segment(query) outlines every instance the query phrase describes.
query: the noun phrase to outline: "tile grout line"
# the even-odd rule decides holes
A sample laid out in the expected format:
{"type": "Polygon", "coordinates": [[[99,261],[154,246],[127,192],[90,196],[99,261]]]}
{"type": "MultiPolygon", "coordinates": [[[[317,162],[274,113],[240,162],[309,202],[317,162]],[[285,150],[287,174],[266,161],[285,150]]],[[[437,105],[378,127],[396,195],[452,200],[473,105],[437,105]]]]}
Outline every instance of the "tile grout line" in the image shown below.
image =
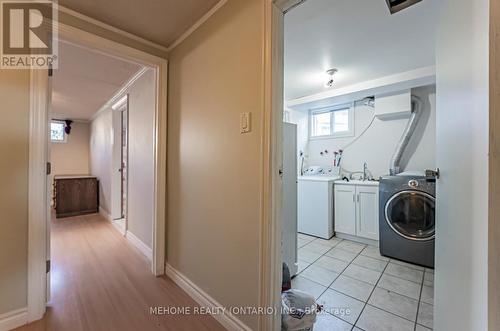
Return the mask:
{"type": "MultiPolygon", "coordinates": [[[[305,270],[314,264],[320,259],[325,256],[348,264],[340,273],[317,265],[319,267],[338,274],[335,278],[318,297],[318,300],[326,291],[331,290],[353,299],[364,303],[364,306],[354,324],[354,325],[343,319],[328,312],[326,313],[347,323],[362,330],[356,324],[361,316],[367,305],[375,308],[415,324],[414,325],[415,330],[417,325],[418,311],[420,307],[423,284],[425,280],[426,269],[422,270],[394,262],[392,259],[382,260],[366,255],[362,255],[362,252],[368,247],[373,245],[366,244],[344,239],[336,238],[340,240],[338,243],[331,247],[311,263],[304,261],[310,264],[296,276],[298,276],[305,270]],[[416,284],[420,285],[419,300],[381,287],[378,287],[409,299],[417,301],[417,315],[414,322],[404,317],[379,307],[371,305],[368,302],[373,294],[386,270],[390,263],[411,269],[414,271],[422,271],[422,281],[419,283],[394,275],[387,273],[387,275],[416,284]],[[343,276],[364,283],[373,287],[372,291],[365,302],[350,295],[346,294],[331,287],[333,284],[340,276],[343,276]],[[343,273],[351,264],[371,271],[380,272],[381,273],[375,285],[343,274],[343,273]],[[360,256],[386,263],[385,268],[381,271],[368,268],[362,265],[359,265],[353,262],[360,256]],[[328,255],[326,254],[335,248],[350,253],[356,254],[354,258],[349,262],[328,255]],[[337,247],[340,243],[345,241],[350,242],[365,246],[357,253],[341,248],[337,247]]],[[[304,276],[301,276],[312,282],[324,287],[326,286],[304,276]]],[[[308,242],[304,247],[321,238],[317,238],[308,242]]]]}
{"type": "MultiPolygon", "coordinates": [[[[338,243],[333,246],[311,263],[299,273],[295,276],[301,275],[300,274],[311,266],[315,263],[322,257],[326,255],[326,253],[330,252],[334,248],[340,244],[343,240],[344,239],[336,238],[340,240],[338,243]]],[[[318,297],[318,299],[328,290],[330,285],[334,283],[333,282],[337,279],[340,274],[341,273],[339,273],[332,282],[329,286],[328,285],[325,289],[318,297]]],[[[324,285],[322,284],[317,283],[317,282],[310,279],[306,277],[302,276],[303,277],[311,281],[324,287],[324,285]]],[[[312,241],[307,244],[314,242],[317,239],[313,239],[312,241]]],[[[331,238],[335,238],[337,237],[333,237],[331,238]]]]}
{"type": "Polygon", "coordinates": [[[416,331],[416,329],[418,321],[418,315],[419,313],[421,300],[422,296],[423,288],[425,280],[425,274],[426,272],[425,269],[422,278],[422,283],[420,288],[420,292],[418,301],[416,315],[415,319],[415,323],[414,330],[416,331]]]}
{"type": "MultiPolygon", "coordinates": [[[[357,300],[361,302],[362,301],[358,299],[331,288],[330,287],[343,273],[353,262],[361,253],[368,245],[364,244],[365,246],[356,255],[338,275],[334,280],[321,295],[322,295],[329,289],[341,294],[342,294],[351,298],[357,300]]],[[[329,313],[331,315],[347,323],[348,324],[354,326],[350,329],[352,330],[355,326],[355,322],[354,324],[352,324],[342,318],[329,313]]],[[[353,252],[347,251],[354,254],[356,254],[353,252]]],[[[336,246],[341,243],[340,242],[336,245],[336,246]]],[[[343,275],[347,278],[348,276],[343,275]]],[[[354,278],[349,277],[349,278],[354,279],[354,278]]],[[[344,239],[341,240],[344,241],[344,239]]],[[[343,249],[339,248],[337,249],[339,249],[343,249]]],[[[320,296],[319,295],[318,300],[320,296]]]]}
{"type": "Polygon", "coordinates": [[[356,324],[359,320],[366,307],[368,304],[368,302],[373,294],[373,293],[377,287],[378,284],[388,266],[390,262],[390,259],[389,261],[384,268],[384,269],[381,273],[379,278],[378,279],[366,301],[364,304],[364,305],[354,324],[355,327],[356,325],[356,324]]]}
{"type": "MultiPolygon", "coordinates": [[[[360,328],[356,324],[361,316],[367,305],[375,308],[397,317],[405,320],[414,324],[414,331],[418,323],[417,324],[418,312],[420,307],[423,285],[424,287],[425,274],[428,273],[426,269],[421,270],[405,265],[394,262],[392,259],[382,260],[366,255],[362,255],[362,252],[368,247],[373,246],[368,244],[360,243],[354,241],[337,238],[340,241],[326,251],[311,263],[305,268],[299,273],[296,275],[298,276],[305,270],[314,264],[320,259],[325,256],[348,264],[340,273],[317,265],[319,267],[338,274],[335,278],[318,297],[318,299],[329,289],[353,299],[364,303],[364,306],[354,324],[354,325],[343,319],[328,312],[328,314],[345,322],[354,327],[360,328]],[[417,313],[415,321],[413,321],[382,308],[371,305],[368,302],[390,263],[411,269],[414,271],[422,271],[422,279],[420,283],[387,273],[387,275],[416,284],[420,285],[420,291],[418,301],[414,298],[395,292],[395,294],[417,301],[417,313]],[[373,271],[378,272],[380,271],[368,268],[362,265],[358,265],[354,261],[360,256],[386,263],[386,265],[382,271],[375,285],[362,280],[357,279],[342,273],[351,265],[353,265],[373,271]],[[337,290],[331,287],[333,284],[341,275],[348,278],[373,286],[373,288],[366,302],[337,290]],[[327,255],[327,254],[335,248],[350,253],[356,254],[354,258],[349,262],[327,255]],[[337,247],[340,243],[345,241],[350,242],[365,246],[357,253],[341,248],[337,247]]],[[[321,286],[325,287],[326,286],[306,277],[302,276],[308,280],[321,286]]],[[[321,238],[317,238],[310,241],[305,245],[300,248],[304,247],[310,244],[321,238]]],[[[392,292],[393,291],[380,287],[379,288],[392,292]]]]}

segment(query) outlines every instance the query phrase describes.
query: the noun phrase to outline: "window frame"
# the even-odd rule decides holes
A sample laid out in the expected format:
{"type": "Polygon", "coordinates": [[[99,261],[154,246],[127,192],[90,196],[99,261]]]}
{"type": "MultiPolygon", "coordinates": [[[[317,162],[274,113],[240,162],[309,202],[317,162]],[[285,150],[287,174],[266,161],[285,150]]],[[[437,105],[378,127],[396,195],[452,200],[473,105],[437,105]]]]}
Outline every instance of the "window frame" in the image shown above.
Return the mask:
{"type": "Polygon", "coordinates": [[[355,135],[354,130],[354,115],[355,117],[354,107],[353,103],[344,104],[346,103],[342,104],[320,108],[312,109],[309,110],[309,131],[308,136],[309,140],[331,139],[336,138],[343,138],[352,137],[355,135]],[[330,113],[330,135],[313,135],[313,116],[319,114],[323,114],[326,113],[330,113]],[[348,130],[340,132],[333,132],[334,124],[334,112],[343,110],[348,110],[348,130]]]}
{"type": "MultiPolygon", "coordinates": [[[[64,128],[66,124],[64,121],[60,120],[51,120],[50,123],[51,126],[53,122],[54,123],[64,124],[63,131],[63,140],[53,140],[51,135],[50,138],[50,142],[53,143],[67,143],[67,135],[64,129],[64,128]]],[[[50,131],[51,133],[51,129],[50,127],[50,131]]]]}

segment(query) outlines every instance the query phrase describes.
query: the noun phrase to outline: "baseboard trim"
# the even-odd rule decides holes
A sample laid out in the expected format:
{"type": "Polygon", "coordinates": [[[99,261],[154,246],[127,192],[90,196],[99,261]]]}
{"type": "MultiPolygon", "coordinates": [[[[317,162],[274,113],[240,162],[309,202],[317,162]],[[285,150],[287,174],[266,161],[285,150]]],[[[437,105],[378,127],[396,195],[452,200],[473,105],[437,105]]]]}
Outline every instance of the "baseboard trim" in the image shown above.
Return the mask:
{"type": "Polygon", "coordinates": [[[123,236],[127,235],[126,234],[126,229],[125,220],[123,219],[118,220],[114,220],[110,214],[108,214],[106,210],[101,207],[99,207],[99,214],[102,216],[111,223],[116,230],[123,236]]]}
{"type": "Polygon", "coordinates": [[[19,327],[28,324],[28,317],[27,308],[20,309],[3,314],[0,315],[0,331],[7,331],[12,330],[19,327]]]}
{"type": "Polygon", "coordinates": [[[378,247],[379,245],[379,241],[360,237],[347,234],[340,233],[336,232],[334,236],[340,239],[345,239],[364,244],[366,244],[378,247]]]}
{"type": "Polygon", "coordinates": [[[103,216],[103,217],[109,221],[112,221],[112,217],[111,216],[103,207],[99,206],[99,214],[103,216]]]}
{"type": "Polygon", "coordinates": [[[152,249],[149,247],[130,231],[126,231],[126,232],[125,236],[130,243],[135,247],[144,255],[148,258],[149,261],[152,261],[153,254],[152,253],[152,249]]]}
{"type": "MultiPolygon", "coordinates": [[[[165,274],[181,288],[195,301],[201,306],[213,309],[218,308],[223,308],[223,306],[200,288],[184,275],[167,263],[165,264],[165,274]]],[[[213,317],[229,331],[251,331],[251,328],[244,324],[243,322],[230,312],[226,312],[223,314],[214,314],[213,317]]]]}

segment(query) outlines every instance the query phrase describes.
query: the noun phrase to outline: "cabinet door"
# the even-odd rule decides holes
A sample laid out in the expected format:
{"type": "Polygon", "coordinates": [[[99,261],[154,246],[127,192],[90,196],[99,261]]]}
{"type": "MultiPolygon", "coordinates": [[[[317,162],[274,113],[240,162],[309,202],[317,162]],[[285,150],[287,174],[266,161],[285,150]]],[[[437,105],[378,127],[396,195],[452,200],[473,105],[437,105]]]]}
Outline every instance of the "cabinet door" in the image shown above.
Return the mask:
{"type": "Polygon", "coordinates": [[[357,236],[375,240],[379,240],[379,208],[378,187],[374,186],[356,186],[357,213],[356,228],[357,236]]]}
{"type": "Polygon", "coordinates": [[[356,220],[355,191],[355,185],[348,185],[336,184],[334,193],[335,197],[335,203],[334,207],[335,211],[335,231],[341,233],[352,235],[356,235],[356,220]]]}

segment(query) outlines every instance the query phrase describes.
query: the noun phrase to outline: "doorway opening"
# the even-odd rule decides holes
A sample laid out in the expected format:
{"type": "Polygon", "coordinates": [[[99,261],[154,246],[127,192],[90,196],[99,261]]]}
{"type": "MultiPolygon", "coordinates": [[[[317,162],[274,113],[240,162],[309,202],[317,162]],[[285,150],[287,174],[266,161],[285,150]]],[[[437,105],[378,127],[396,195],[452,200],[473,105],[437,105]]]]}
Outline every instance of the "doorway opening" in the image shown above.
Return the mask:
{"type": "MultiPolygon", "coordinates": [[[[39,320],[45,312],[45,303],[51,299],[51,293],[61,293],[64,289],[63,275],[65,266],[63,262],[65,254],[78,254],[78,249],[96,250],[85,246],[81,240],[98,228],[102,232],[92,234],[86,242],[104,246],[113,242],[112,236],[125,235],[130,248],[122,251],[138,250],[136,256],[142,256],[144,269],[158,276],[164,274],[165,238],[165,194],[166,134],[166,94],[167,60],[59,23],[60,67],[53,70],[53,77],[48,77],[47,72],[35,70],[31,72],[31,90],[32,94],[30,148],[35,153],[30,159],[30,194],[37,195],[37,199],[30,199],[30,210],[42,212],[29,218],[31,245],[29,260],[30,270],[28,282],[28,320],[39,320]],[[78,245],[83,244],[71,250],[67,244],[78,245]]],[[[104,258],[108,255],[103,253],[94,257],[104,258]]],[[[86,261],[90,264],[97,261],[86,261]]]]}
{"type": "Polygon", "coordinates": [[[317,316],[314,330],[369,329],[427,330],[433,328],[435,231],[436,185],[436,92],[435,48],[437,31],[437,4],[432,2],[415,2],[410,6],[391,12],[385,1],[325,1],[302,1],[284,13],[283,57],[284,106],[280,134],[279,152],[283,163],[281,222],[282,260],[290,271],[292,291],[299,289],[324,308],[317,316]]]}

